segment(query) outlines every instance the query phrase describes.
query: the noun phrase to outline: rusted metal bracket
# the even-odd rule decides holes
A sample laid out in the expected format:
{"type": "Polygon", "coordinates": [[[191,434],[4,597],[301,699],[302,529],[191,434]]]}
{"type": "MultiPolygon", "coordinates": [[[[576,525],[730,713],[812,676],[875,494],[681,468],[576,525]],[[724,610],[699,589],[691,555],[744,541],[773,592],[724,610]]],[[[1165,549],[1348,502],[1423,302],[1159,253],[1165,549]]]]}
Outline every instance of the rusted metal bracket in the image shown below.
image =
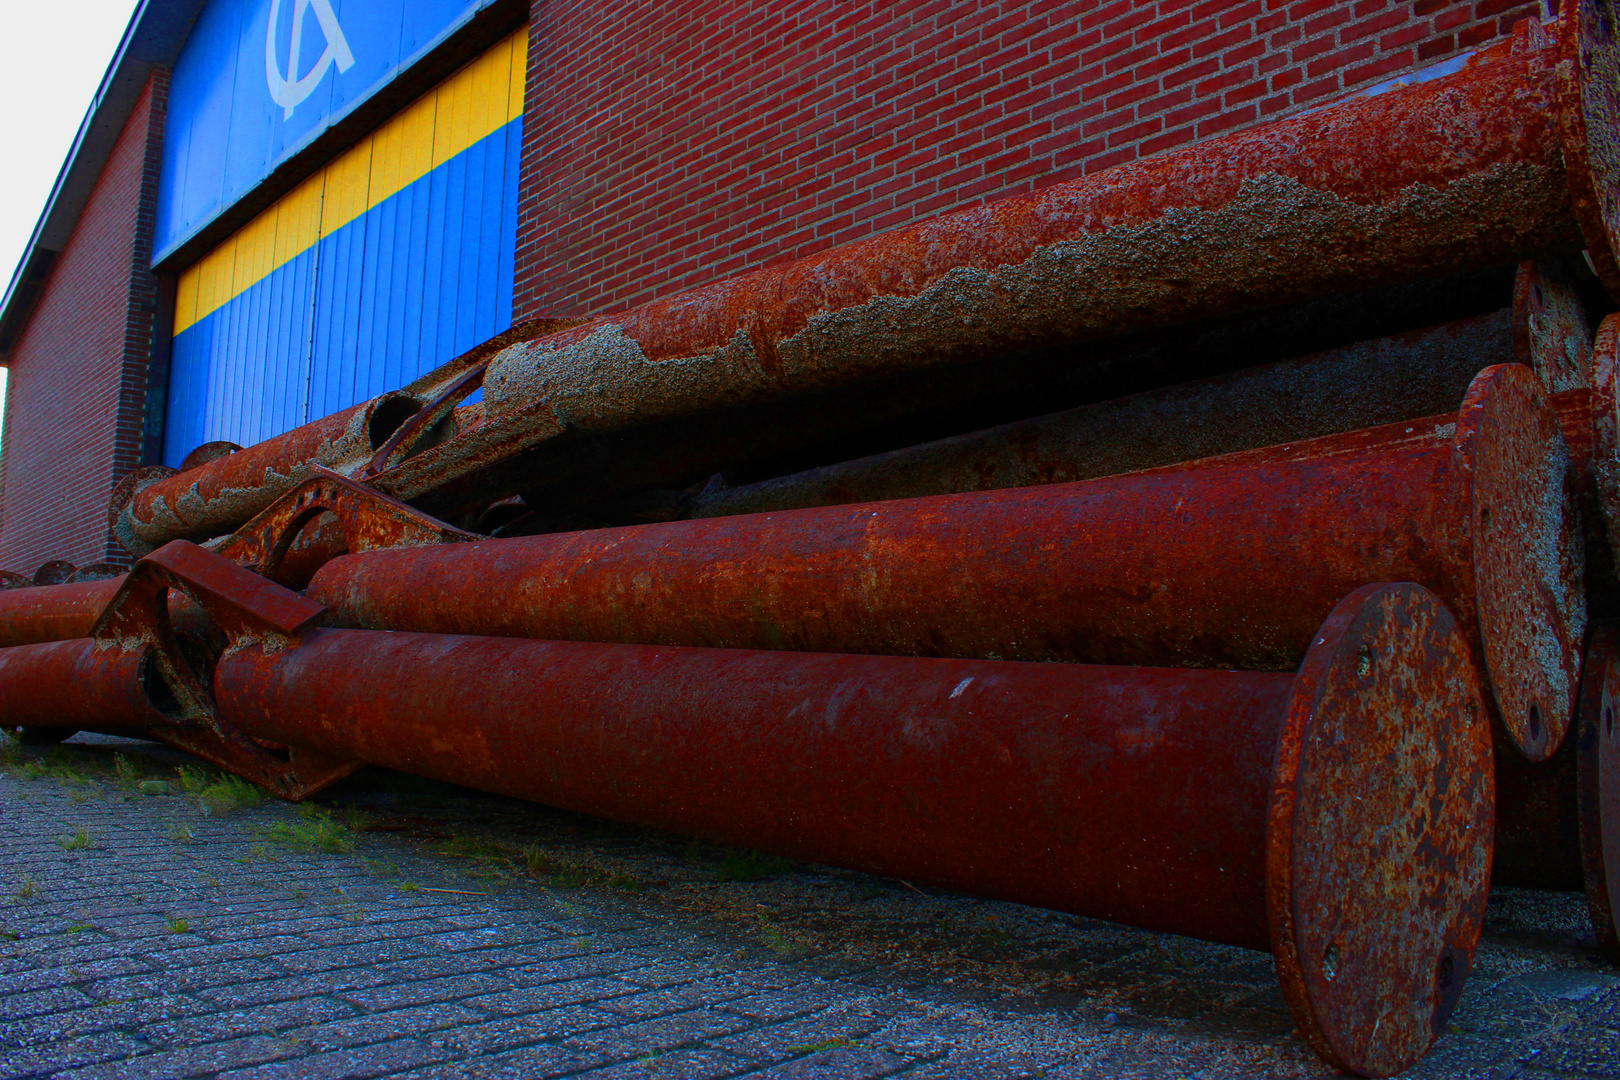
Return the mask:
{"type": "Polygon", "coordinates": [[[290,587],[307,580],[308,573],[289,572],[288,557],[307,525],[324,513],[333,515],[340,538],[317,538],[314,551],[304,552],[301,564],[322,563],[338,554],[390,548],[424,546],[484,539],[480,535],[456,528],[343,475],[315,466],[316,475],[302,482],[215,549],[216,553],[240,565],[251,567],[265,578],[290,587]]]}
{"type": "Polygon", "coordinates": [[[155,714],[152,732],[163,740],[241,776],[288,800],[300,800],[359,769],[361,763],[254,740],[222,719],[213,694],[213,668],[221,657],[249,649],[277,652],[294,646],[325,610],[321,606],[228,560],[185,541],[173,541],[139,561],[127,576],[91,631],[97,648],[141,656],[141,686],[155,714]],[[168,592],[180,591],[207,615],[216,634],[211,641],[176,633],[169,617],[168,592]]]}

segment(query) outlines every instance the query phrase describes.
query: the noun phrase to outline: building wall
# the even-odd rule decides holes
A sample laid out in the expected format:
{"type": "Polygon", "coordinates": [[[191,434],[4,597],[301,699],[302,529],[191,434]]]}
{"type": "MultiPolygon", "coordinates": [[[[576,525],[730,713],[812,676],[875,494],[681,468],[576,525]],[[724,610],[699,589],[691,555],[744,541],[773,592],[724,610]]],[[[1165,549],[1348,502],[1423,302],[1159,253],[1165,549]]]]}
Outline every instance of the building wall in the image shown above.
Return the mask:
{"type": "Polygon", "coordinates": [[[358,142],[179,275],[163,463],[175,467],[197,445],[221,439],[248,445],[404,384],[510,327],[526,33],[520,30],[477,57],[358,142]]]}
{"type": "Polygon", "coordinates": [[[793,5],[764,0],[639,0],[611,5],[572,0],[533,0],[514,317],[607,312],[761,265],[805,255],[937,213],[1040,187],[1288,113],[1452,56],[1504,35],[1542,5],[1524,0],[1225,0],[1098,3],[1094,0],[809,0],[793,5]]]}
{"type": "Polygon", "coordinates": [[[125,556],[108,530],[106,508],[114,482],[141,463],[142,423],[157,290],[149,269],[167,77],[161,70],[150,78],[120,135],[75,228],[59,257],[9,358],[9,387],[0,464],[0,568],[28,574],[48,559],[65,558],[79,565],[125,556]]]}

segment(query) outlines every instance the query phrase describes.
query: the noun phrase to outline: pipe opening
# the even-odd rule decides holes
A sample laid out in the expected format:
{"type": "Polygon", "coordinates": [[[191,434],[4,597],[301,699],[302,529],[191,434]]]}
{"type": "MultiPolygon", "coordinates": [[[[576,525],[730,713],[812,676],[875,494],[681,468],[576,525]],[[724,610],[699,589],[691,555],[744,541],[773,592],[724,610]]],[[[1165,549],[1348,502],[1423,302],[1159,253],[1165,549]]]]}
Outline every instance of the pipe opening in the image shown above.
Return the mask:
{"type": "Polygon", "coordinates": [[[378,404],[369,419],[367,429],[368,441],[373,452],[379,450],[395,432],[420,410],[423,405],[414,398],[404,394],[386,399],[378,404]]]}

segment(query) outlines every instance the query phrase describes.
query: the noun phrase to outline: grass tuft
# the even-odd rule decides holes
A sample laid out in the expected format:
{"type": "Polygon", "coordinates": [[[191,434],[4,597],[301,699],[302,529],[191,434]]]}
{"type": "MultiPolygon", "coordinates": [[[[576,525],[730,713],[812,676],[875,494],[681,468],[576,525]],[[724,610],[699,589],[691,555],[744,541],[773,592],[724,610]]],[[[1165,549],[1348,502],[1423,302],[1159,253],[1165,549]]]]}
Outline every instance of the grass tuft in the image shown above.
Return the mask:
{"type": "Polygon", "coordinates": [[[778,876],[793,870],[793,863],[788,860],[751,851],[732,851],[722,859],[717,871],[720,880],[731,882],[754,882],[778,876]]]}
{"type": "Polygon", "coordinates": [[[284,846],[331,853],[344,853],[354,850],[353,832],[345,822],[333,818],[331,813],[309,804],[301,804],[299,810],[306,821],[299,823],[274,822],[265,833],[267,840],[284,846]]]}
{"type": "Polygon", "coordinates": [[[30,874],[24,874],[15,895],[21,899],[26,900],[31,899],[39,895],[41,891],[41,886],[30,874]]]}
{"type": "Polygon", "coordinates": [[[207,785],[196,793],[201,807],[206,813],[222,816],[243,808],[249,808],[261,805],[267,795],[262,789],[233,774],[224,774],[217,780],[207,785]]]}
{"type": "Polygon", "coordinates": [[[113,767],[115,780],[119,787],[128,790],[138,790],[142,780],[139,769],[124,755],[120,753],[114,755],[114,762],[113,767]]]}
{"type": "Polygon", "coordinates": [[[83,850],[92,846],[93,840],[84,828],[80,828],[74,834],[57,838],[57,844],[65,850],[83,850]]]}

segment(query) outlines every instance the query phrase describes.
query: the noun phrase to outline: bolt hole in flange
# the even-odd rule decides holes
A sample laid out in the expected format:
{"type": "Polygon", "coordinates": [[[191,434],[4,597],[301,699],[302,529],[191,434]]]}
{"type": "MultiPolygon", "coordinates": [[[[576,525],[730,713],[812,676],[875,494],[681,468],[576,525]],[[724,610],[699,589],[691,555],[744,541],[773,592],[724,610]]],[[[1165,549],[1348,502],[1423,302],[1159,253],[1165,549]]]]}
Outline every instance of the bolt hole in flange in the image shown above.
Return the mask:
{"type": "Polygon", "coordinates": [[[1372,656],[1369,647],[1363,645],[1358,649],[1356,666],[1357,674],[1362,677],[1366,677],[1370,675],[1372,668],[1372,656]]]}
{"type": "Polygon", "coordinates": [[[1489,530],[1491,521],[1491,509],[1487,507],[1481,510],[1480,517],[1480,530],[1482,534],[1489,530]]]}
{"type": "Polygon", "coordinates": [[[1340,956],[1337,942],[1331,942],[1324,952],[1322,963],[1323,978],[1330,983],[1335,980],[1339,970],[1340,956]]]}
{"type": "Polygon", "coordinates": [[[1528,719],[1529,729],[1532,737],[1539,739],[1542,733],[1542,723],[1541,712],[1537,704],[1532,702],[1528,710],[1528,719]]]}

